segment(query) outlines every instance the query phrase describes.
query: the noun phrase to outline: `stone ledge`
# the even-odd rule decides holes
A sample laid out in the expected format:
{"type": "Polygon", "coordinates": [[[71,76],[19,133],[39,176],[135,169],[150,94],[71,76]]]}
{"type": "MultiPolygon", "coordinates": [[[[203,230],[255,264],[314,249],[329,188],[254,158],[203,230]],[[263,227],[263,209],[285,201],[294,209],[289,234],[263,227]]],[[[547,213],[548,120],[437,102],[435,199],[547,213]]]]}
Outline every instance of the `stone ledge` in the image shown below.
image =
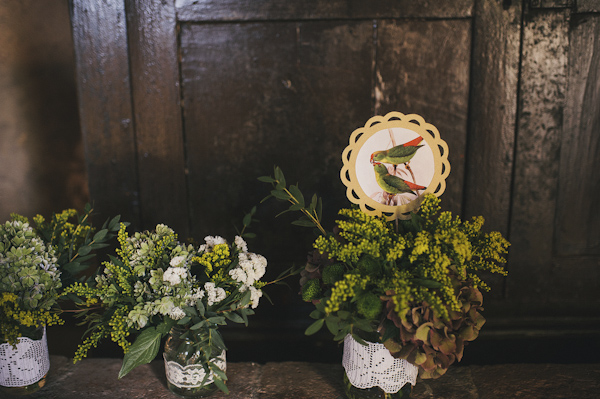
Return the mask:
{"type": "MultiPolygon", "coordinates": [[[[600,391],[600,364],[509,364],[503,365],[453,367],[439,379],[418,382],[410,398],[417,399],[433,398],[440,399],[546,398],[597,398],[600,391]]],[[[116,379],[121,363],[120,359],[86,359],[76,365],[64,357],[52,356],[47,386],[38,392],[27,397],[34,399],[146,399],[173,399],[178,398],[167,390],[163,362],[157,361],[138,367],[121,380],[116,379]]],[[[228,371],[230,395],[219,393],[212,396],[217,399],[343,399],[342,368],[340,364],[293,362],[269,363],[262,365],[245,361],[244,363],[228,363],[228,371]]]]}

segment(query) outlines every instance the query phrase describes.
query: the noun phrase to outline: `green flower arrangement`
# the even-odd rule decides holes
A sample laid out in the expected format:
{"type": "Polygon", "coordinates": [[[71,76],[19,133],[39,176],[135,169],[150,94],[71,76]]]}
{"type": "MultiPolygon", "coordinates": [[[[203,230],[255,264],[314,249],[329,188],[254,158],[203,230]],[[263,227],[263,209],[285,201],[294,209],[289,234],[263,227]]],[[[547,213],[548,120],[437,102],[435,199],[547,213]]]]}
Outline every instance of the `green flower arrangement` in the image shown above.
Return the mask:
{"type": "Polygon", "coordinates": [[[32,337],[36,328],[62,323],[58,315],[51,310],[56,304],[61,286],[60,272],[57,266],[57,259],[53,248],[46,245],[27,222],[20,220],[12,220],[0,225],[0,290],[2,294],[0,298],[0,343],[8,343],[15,346],[20,336],[32,337]]]}
{"type": "Polygon", "coordinates": [[[419,367],[420,378],[436,378],[444,374],[451,364],[461,360],[465,345],[476,338],[485,320],[481,314],[483,298],[481,291],[490,290],[479,275],[483,272],[507,275],[502,265],[509,243],[498,232],[482,233],[483,217],[477,217],[464,222],[450,213],[440,211],[440,200],[432,195],[426,195],[420,208],[409,220],[387,221],[381,217],[370,216],[357,209],[341,209],[333,232],[326,232],[321,223],[320,200],[314,198],[307,207],[297,186],[287,187],[281,170],[276,167],[274,177],[266,176],[258,179],[272,184],[271,197],[290,203],[289,211],[299,211],[303,214],[294,224],[318,228],[320,234],[315,241],[300,281],[302,298],[317,307],[310,315],[315,321],[306,329],[306,335],[314,334],[325,325],[337,341],[342,341],[349,333],[359,342],[365,344],[365,340],[383,343],[394,357],[404,359],[419,367]]]}
{"type": "Polygon", "coordinates": [[[183,336],[192,339],[195,347],[203,353],[207,375],[210,369],[214,374],[214,384],[227,393],[225,373],[214,363],[213,354],[226,349],[218,329],[228,321],[248,324],[248,316],[253,314],[263,293],[261,289],[268,284],[260,280],[265,274],[267,262],[263,256],[248,251],[246,241],[238,235],[231,245],[221,237],[205,237],[205,244],[198,246],[181,244],[172,229],[159,223],[154,230],[128,235],[125,226],[121,226],[118,236],[120,247],[109,261],[103,263],[104,269],[102,274],[96,277],[94,286],[87,283],[76,283],[65,291],[79,296],[79,305],[83,307],[81,315],[90,326],[86,337],[75,354],[74,361],[79,361],[104,338],[109,338],[121,346],[125,354],[119,378],[125,375],[135,367],[153,361],[159,350],[161,340],[174,326],[184,330],[183,336]],[[130,339],[132,335],[137,335],[132,344],[130,339]]]}
{"type": "Polygon", "coordinates": [[[0,334],[0,343],[8,342],[15,345],[18,336],[33,337],[35,329],[44,325],[49,326],[64,323],[57,314],[61,312],[59,306],[63,298],[63,287],[77,280],[83,280],[87,278],[82,272],[92,268],[96,250],[108,246],[107,241],[114,237],[119,228],[120,215],[105,222],[101,229],[96,232],[91,220],[93,208],[87,203],[81,216],[75,209],[67,209],[52,215],[49,221],[39,214],[33,218],[34,225],[30,225],[28,218],[15,213],[11,214],[11,220],[0,227],[0,290],[2,294],[0,301],[0,316],[2,323],[0,334]]]}
{"type": "Polygon", "coordinates": [[[66,209],[58,213],[54,213],[48,221],[40,214],[33,217],[34,229],[46,244],[54,248],[59,266],[62,273],[63,286],[67,286],[76,281],[83,281],[96,274],[100,266],[95,259],[98,250],[110,246],[109,242],[115,237],[120,227],[120,214],[105,221],[98,231],[92,224],[92,215],[94,210],[90,204],[86,204],[81,215],[76,209],[66,209]]]}

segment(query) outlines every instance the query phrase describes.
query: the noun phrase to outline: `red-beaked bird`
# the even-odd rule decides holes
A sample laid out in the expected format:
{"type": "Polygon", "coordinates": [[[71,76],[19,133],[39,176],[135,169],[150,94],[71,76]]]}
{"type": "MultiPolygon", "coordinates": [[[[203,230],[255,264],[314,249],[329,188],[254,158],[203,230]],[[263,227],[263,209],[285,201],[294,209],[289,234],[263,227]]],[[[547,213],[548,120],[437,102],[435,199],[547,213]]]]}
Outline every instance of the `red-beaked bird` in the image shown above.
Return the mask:
{"type": "Polygon", "coordinates": [[[372,154],[370,160],[372,164],[376,162],[392,164],[393,165],[406,164],[411,160],[419,148],[424,146],[419,144],[424,138],[420,136],[406,143],[401,144],[384,151],[377,151],[372,154]]]}
{"type": "Polygon", "coordinates": [[[413,190],[422,190],[427,187],[418,185],[409,181],[406,181],[396,176],[390,175],[386,166],[378,162],[374,162],[374,169],[376,176],[376,180],[379,186],[386,192],[390,194],[394,194],[411,193],[417,195],[413,190]]]}

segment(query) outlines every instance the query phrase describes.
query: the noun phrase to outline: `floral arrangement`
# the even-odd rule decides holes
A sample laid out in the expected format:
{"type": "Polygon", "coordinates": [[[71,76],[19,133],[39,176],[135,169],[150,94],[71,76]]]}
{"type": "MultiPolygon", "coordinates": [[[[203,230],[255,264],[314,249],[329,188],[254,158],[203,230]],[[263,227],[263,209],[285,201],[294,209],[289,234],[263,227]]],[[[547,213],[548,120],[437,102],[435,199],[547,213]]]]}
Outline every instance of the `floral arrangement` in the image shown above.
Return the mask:
{"type": "Polygon", "coordinates": [[[63,323],[58,314],[58,303],[62,295],[62,288],[78,278],[86,278],[78,275],[90,267],[95,255],[93,251],[109,245],[105,242],[113,237],[119,226],[119,215],[105,223],[96,234],[91,222],[92,207],[87,203],[81,216],[75,209],[67,209],[57,214],[53,214],[49,221],[39,214],[33,218],[34,226],[30,225],[27,217],[13,213],[10,220],[0,227],[0,290],[2,294],[0,301],[0,315],[2,322],[0,341],[15,344],[19,336],[33,337],[33,331],[44,325],[49,326],[63,323]]]}
{"type": "Polygon", "coordinates": [[[232,245],[220,237],[205,237],[205,244],[196,246],[179,243],[173,229],[159,223],[153,232],[147,231],[128,236],[125,225],[121,226],[118,236],[120,247],[105,265],[103,273],[95,278],[95,286],[85,283],[77,283],[66,290],[80,297],[79,304],[84,307],[82,314],[90,325],[89,334],[77,350],[74,360],[79,361],[104,338],[109,338],[121,346],[125,354],[123,364],[119,374],[119,379],[139,365],[150,362],[157,355],[162,337],[166,336],[173,327],[179,327],[185,330],[184,334],[194,338],[196,346],[204,353],[207,374],[209,369],[214,372],[214,383],[222,390],[227,392],[225,373],[218,368],[212,357],[214,353],[223,351],[225,347],[217,327],[226,324],[226,320],[247,324],[249,315],[253,314],[262,295],[261,288],[268,283],[260,281],[266,272],[267,260],[262,256],[248,251],[247,245],[242,237],[236,236],[232,245]],[[132,334],[139,334],[132,344],[129,339],[132,334]],[[100,309],[99,313],[91,311],[95,308],[100,309]]]}
{"type": "Polygon", "coordinates": [[[20,336],[33,336],[33,332],[40,326],[58,324],[62,322],[56,313],[51,312],[52,307],[56,304],[59,290],[62,286],[55,251],[51,246],[47,246],[27,222],[20,220],[12,220],[0,225],[0,319],[1,323],[0,334],[0,343],[8,343],[15,346],[20,336]]]}
{"type": "Polygon", "coordinates": [[[66,209],[58,213],[54,213],[48,221],[40,214],[32,218],[35,225],[34,229],[46,244],[54,248],[59,266],[62,273],[61,279],[64,287],[78,280],[83,280],[88,277],[81,274],[87,270],[92,275],[97,272],[99,264],[94,263],[97,250],[110,246],[108,242],[114,238],[120,227],[120,214],[104,222],[100,229],[96,231],[91,219],[94,210],[90,204],[86,204],[81,215],[76,209],[66,209]]]}
{"type": "MultiPolygon", "coordinates": [[[[454,361],[461,361],[465,344],[476,338],[485,320],[481,314],[483,298],[481,290],[490,290],[479,275],[482,271],[507,275],[502,266],[509,243],[497,232],[485,233],[481,231],[484,221],[480,216],[464,222],[449,212],[440,212],[440,200],[432,195],[426,195],[420,208],[409,220],[387,221],[381,217],[369,216],[357,208],[341,210],[333,232],[325,232],[321,224],[320,205],[306,207],[297,186],[287,188],[281,170],[276,167],[274,177],[267,176],[258,179],[273,185],[271,196],[290,203],[290,210],[301,211],[303,215],[295,224],[317,227],[321,233],[315,241],[300,281],[302,298],[315,304],[316,308],[310,315],[315,321],[306,329],[306,334],[314,334],[325,325],[338,342],[350,333],[359,343],[367,341],[383,343],[394,357],[404,359],[419,367],[420,378],[436,378],[442,375],[454,361]]],[[[313,199],[312,204],[321,204],[313,199]]]]}

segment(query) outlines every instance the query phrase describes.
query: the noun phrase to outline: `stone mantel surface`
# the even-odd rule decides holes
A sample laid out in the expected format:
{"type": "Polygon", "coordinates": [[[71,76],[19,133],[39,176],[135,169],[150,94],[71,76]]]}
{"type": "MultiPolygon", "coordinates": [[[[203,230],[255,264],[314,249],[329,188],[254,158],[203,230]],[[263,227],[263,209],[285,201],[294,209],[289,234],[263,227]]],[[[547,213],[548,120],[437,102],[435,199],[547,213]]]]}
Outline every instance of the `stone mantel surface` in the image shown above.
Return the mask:
{"type": "MultiPolygon", "coordinates": [[[[451,367],[445,375],[436,380],[419,381],[411,394],[412,399],[434,398],[439,399],[550,398],[600,398],[600,364],[517,364],[451,367]]],[[[121,380],[116,378],[121,365],[120,359],[97,358],[86,359],[75,365],[65,357],[51,356],[51,366],[46,387],[26,397],[33,399],[146,399],[177,399],[166,387],[163,363],[158,360],[137,368],[121,380]]],[[[229,395],[219,393],[212,396],[216,399],[343,399],[342,368],[340,364],[289,362],[259,364],[247,362],[227,364],[229,395]]]]}

